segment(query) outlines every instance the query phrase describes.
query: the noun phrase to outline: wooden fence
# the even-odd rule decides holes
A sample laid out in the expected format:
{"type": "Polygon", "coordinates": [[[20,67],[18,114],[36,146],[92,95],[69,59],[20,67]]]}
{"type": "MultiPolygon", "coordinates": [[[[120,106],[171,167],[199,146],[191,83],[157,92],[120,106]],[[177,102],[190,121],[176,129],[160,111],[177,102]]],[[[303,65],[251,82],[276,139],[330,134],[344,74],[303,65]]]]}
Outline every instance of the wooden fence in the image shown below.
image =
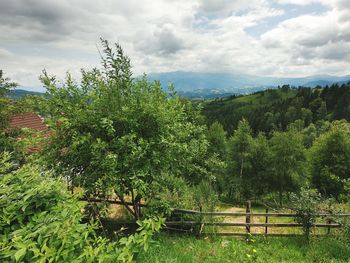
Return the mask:
{"type": "MultiPolygon", "coordinates": [[[[184,215],[192,215],[196,216],[196,221],[177,220],[167,221],[165,224],[165,229],[171,231],[189,233],[200,235],[212,235],[233,236],[258,235],[281,236],[295,236],[300,234],[271,233],[268,229],[275,228],[303,228],[301,223],[270,222],[270,218],[295,218],[298,216],[294,213],[283,213],[269,212],[269,208],[266,208],[265,213],[259,212],[252,212],[250,202],[247,203],[245,212],[206,212],[182,209],[173,209],[173,214],[179,218],[183,218],[184,215]],[[235,232],[223,232],[219,231],[205,232],[204,230],[206,226],[219,227],[243,227],[245,231],[235,232]],[[228,218],[236,218],[234,217],[244,218],[244,222],[221,222],[228,218]],[[264,217],[264,223],[252,223],[252,218],[256,217],[259,218],[264,217]],[[255,227],[263,228],[263,231],[258,233],[251,230],[255,227]],[[212,220],[205,220],[208,216],[212,220]]],[[[341,225],[333,222],[333,217],[350,217],[350,213],[336,214],[319,213],[315,217],[323,219],[324,223],[317,223],[313,224],[313,228],[326,228],[328,235],[332,228],[341,228],[341,225]]],[[[103,223],[113,228],[118,229],[123,226],[123,227],[127,228],[135,226],[135,222],[120,222],[113,220],[104,220],[103,223]]],[[[106,202],[114,204],[121,205],[123,202],[116,200],[105,201],[106,202]]],[[[101,202],[101,200],[95,199],[89,199],[90,202],[101,202]]]]}
{"type": "MultiPolygon", "coordinates": [[[[270,233],[269,228],[302,228],[302,224],[293,222],[283,223],[277,222],[271,223],[269,219],[274,217],[283,218],[283,217],[290,218],[295,218],[298,216],[294,213],[283,213],[269,212],[269,208],[266,208],[265,213],[257,212],[252,212],[250,204],[248,201],[245,212],[205,212],[181,209],[175,209],[173,213],[199,215],[203,220],[207,215],[212,218],[217,216],[225,218],[232,217],[240,217],[245,219],[244,222],[219,222],[215,220],[208,221],[204,220],[196,221],[186,221],[178,222],[176,221],[166,222],[166,226],[172,228],[175,226],[190,226],[195,227],[196,225],[195,231],[191,228],[186,230],[194,233],[197,229],[197,233],[201,235],[215,235],[234,236],[257,235],[282,236],[293,236],[301,234],[270,233]],[[205,226],[228,227],[244,227],[246,231],[234,232],[222,232],[218,231],[212,232],[204,232],[203,230],[205,226]],[[252,223],[252,217],[265,218],[264,223],[252,223]],[[263,228],[263,232],[258,232],[251,231],[253,227],[263,228]]],[[[326,228],[329,235],[331,228],[341,228],[340,224],[332,222],[335,216],[336,218],[344,217],[350,217],[350,214],[346,213],[333,215],[333,214],[320,213],[315,216],[327,222],[323,223],[317,223],[313,224],[313,228],[326,228]]],[[[185,230],[180,228],[179,228],[181,232],[185,230]]]]}

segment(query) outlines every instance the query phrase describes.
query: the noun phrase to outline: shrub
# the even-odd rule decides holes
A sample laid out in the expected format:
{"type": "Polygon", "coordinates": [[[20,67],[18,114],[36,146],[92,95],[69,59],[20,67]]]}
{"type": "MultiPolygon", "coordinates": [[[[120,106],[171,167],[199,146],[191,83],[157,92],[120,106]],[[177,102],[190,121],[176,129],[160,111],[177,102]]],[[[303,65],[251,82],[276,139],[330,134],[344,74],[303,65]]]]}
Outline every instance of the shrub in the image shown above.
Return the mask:
{"type": "Polygon", "coordinates": [[[318,190],[301,188],[299,194],[292,193],[291,196],[292,208],[296,213],[295,221],[302,224],[303,230],[308,240],[313,224],[315,223],[316,217],[320,203],[321,199],[320,194],[316,191],[318,190]]]}
{"type": "Polygon", "coordinates": [[[102,262],[131,261],[135,252],[148,248],[149,240],[155,231],[159,230],[165,220],[159,219],[148,219],[143,222],[138,222],[140,232],[118,242],[112,242],[105,238],[96,235],[96,224],[81,223],[82,217],[83,204],[68,192],[63,182],[52,178],[48,172],[41,172],[38,166],[26,165],[19,169],[15,169],[9,162],[10,154],[1,154],[0,160],[0,261],[6,262],[102,262]]]}

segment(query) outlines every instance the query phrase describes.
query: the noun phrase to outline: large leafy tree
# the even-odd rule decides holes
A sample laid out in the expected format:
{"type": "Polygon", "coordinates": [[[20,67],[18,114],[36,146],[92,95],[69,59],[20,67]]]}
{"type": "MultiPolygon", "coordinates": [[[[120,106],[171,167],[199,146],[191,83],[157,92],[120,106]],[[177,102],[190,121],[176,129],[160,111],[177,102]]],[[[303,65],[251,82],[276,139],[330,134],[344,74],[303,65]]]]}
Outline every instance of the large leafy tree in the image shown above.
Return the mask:
{"type": "Polygon", "coordinates": [[[331,129],[317,138],[311,150],[310,159],[311,157],[311,166],[312,182],[317,189],[323,194],[327,196],[332,196],[338,198],[344,191],[345,182],[350,179],[350,127],[348,123],[344,122],[335,122],[331,129]]]}
{"type": "Polygon", "coordinates": [[[273,136],[270,141],[272,162],[271,163],[272,173],[273,175],[270,179],[270,185],[273,190],[279,193],[279,201],[282,205],[283,193],[297,191],[304,179],[302,176],[305,170],[305,156],[303,142],[301,134],[293,130],[286,132],[274,132],[273,136]]]}
{"type": "Polygon", "coordinates": [[[205,126],[200,124],[199,111],[189,103],[172,95],[168,96],[162,90],[159,82],[148,82],[146,77],[136,80],[132,78],[130,60],[124,53],[120,45],[116,44],[113,51],[106,40],[102,40],[104,49],[102,60],[103,70],[95,69],[88,71],[82,71],[81,83],[77,83],[68,75],[64,84],[60,87],[53,76],[49,76],[45,71],[41,78],[47,89],[48,105],[47,109],[51,120],[51,126],[54,130],[51,141],[46,151],[46,161],[60,174],[65,174],[73,186],[80,186],[85,189],[87,196],[101,197],[116,196],[123,202],[128,210],[137,218],[141,217],[140,208],[141,199],[148,201],[157,197],[157,192],[161,189],[162,179],[167,176],[182,177],[191,183],[196,183],[207,175],[205,160],[208,144],[205,134],[205,126]],[[125,200],[131,200],[132,206],[127,205],[125,200]]]}

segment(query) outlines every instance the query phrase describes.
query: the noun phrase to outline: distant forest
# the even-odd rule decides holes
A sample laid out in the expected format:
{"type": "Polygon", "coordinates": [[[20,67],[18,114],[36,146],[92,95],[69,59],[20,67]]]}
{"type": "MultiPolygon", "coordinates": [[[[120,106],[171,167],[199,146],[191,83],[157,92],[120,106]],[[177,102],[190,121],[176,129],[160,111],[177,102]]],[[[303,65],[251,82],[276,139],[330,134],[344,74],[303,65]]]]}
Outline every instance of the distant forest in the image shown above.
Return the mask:
{"type": "Polygon", "coordinates": [[[303,128],[308,126],[312,123],[316,125],[321,125],[320,121],[330,121],[344,119],[350,122],[350,82],[342,85],[335,84],[323,88],[319,86],[315,88],[301,87],[296,88],[285,85],[276,89],[271,89],[257,92],[251,95],[246,95],[232,96],[227,98],[217,99],[204,103],[203,113],[206,117],[209,126],[216,121],[220,123],[228,134],[232,134],[235,129],[237,129],[239,121],[244,118],[248,121],[254,134],[261,132],[268,134],[275,130],[284,131],[293,123],[303,128]]]}

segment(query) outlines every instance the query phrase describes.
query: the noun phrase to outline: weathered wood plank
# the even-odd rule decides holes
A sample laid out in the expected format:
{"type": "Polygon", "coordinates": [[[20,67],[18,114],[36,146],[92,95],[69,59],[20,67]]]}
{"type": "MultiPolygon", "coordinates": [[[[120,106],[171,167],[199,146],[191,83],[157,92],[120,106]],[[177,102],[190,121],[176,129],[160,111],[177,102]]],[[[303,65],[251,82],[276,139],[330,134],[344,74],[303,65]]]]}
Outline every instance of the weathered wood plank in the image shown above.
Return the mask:
{"type": "MultiPolygon", "coordinates": [[[[173,225],[171,226],[179,225],[177,226],[186,225],[201,225],[201,224],[209,226],[227,226],[246,227],[248,226],[253,227],[302,227],[302,224],[298,223],[243,223],[245,222],[239,223],[218,222],[206,222],[186,221],[181,222],[175,221],[166,222],[166,225],[173,225]]],[[[319,223],[312,225],[315,227],[323,227],[338,228],[342,226],[339,224],[326,224],[319,223]]]]}

